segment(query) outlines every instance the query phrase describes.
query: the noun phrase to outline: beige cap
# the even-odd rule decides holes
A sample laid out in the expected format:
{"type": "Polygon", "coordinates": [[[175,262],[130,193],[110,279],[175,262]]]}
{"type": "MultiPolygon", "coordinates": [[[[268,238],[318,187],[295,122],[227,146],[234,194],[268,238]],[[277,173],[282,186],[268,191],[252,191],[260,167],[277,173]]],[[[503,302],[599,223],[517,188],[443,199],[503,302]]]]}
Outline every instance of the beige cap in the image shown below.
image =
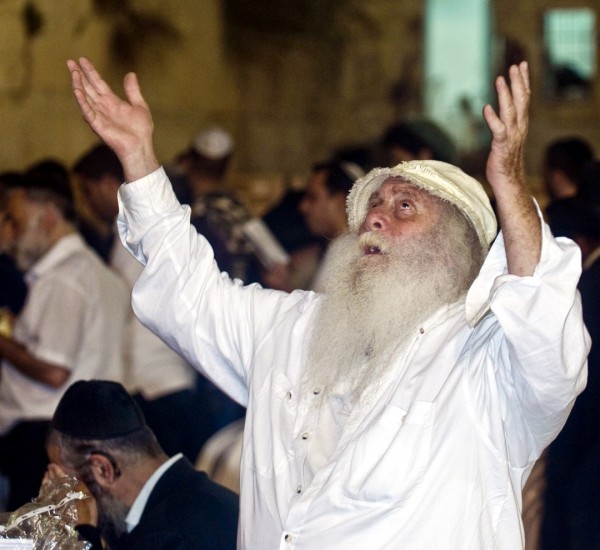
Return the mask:
{"type": "Polygon", "coordinates": [[[356,181],[347,198],[347,210],[349,229],[356,232],[366,217],[369,198],[389,177],[399,177],[432,194],[448,201],[458,207],[471,222],[481,242],[488,248],[497,234],[497,221],[486,192],[478,181],[465,173],[457,167],[441,161],[427,160],[423,161],[409,161],[390,168],[375,168],[362,178],[356,181]]]}

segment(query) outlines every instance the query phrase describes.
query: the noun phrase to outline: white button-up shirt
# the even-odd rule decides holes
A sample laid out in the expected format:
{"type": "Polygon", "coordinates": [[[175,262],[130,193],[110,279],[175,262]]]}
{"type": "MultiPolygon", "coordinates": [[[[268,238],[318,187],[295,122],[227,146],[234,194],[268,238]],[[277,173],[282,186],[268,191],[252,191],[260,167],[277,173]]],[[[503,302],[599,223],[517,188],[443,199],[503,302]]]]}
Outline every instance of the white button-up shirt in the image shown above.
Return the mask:
{"type": "Polygon", "coordinates": [[[49,420],[66,388],[77,380],[94,378],[121,381],[123,373],[123,332],[129,307],[125,286],[116,274],[109,270],[76,233],[61,238],[27,273],[28,293],[25,305],[15,325],[14,338],[26,347],[27,351],[42,360],[58,365],[70,371],[70,375],[61,387],[53,388],[22,373],[7,361],[3,361],[0,382],[0,433],[6,432],[19,420],[49,420]]]}
{"type": "Polygon", "coordinates": [[[544,225],[541,260],[532,277],[508,276],[501,235],[496,241],[466,300],[441,309],[422,325],[368,406],[352,408],[329,458],[312,476],[304,464],[319,453],[312,448],[332,426],[320,417],[323,396],[318,387],[301,396],[301,377],[307,357],[307,341],[321,297],[313,292],[298,291],[288,294],[234,281],[217,270],[209,244],[189,226],[189,209],[178,204],[162,168],[144,178],[121,188],[119,226],[122,240],[146,266],[133,292],[134,311],[230,395],[248,407],[241,467],[240,547],[256,549],[407,549],[514,550],[522,547],[521,488],[536,459],[562,427],[575,398],[585,385],[589,338],[582,322],[580,301],[576,289],[580,271],[580,251],[569,239],[554,239],[544,225]]]}

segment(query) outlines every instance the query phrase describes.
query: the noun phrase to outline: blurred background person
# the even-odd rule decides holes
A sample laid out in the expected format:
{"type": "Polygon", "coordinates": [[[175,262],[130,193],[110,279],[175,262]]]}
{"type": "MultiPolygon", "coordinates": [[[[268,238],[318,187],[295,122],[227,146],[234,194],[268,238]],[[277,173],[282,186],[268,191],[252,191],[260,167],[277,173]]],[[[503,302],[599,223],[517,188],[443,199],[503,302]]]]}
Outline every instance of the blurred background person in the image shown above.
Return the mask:
{"type": "MultiPolygon", "coordinates": [[[[129,297],[127,301],[129,311],[125,336],[125,352],[124,385],[136,399],[163,449],[170,455],[181,451],[190,461],[195,461],[201,446],[213,431],[210,413],[206,405],[199,401],[196,394],[196,371],[180,356],[173,351],[157,336],[139,322],[132,311],[129,297]]],[[[86,151],[74,164],[73,170],[90,210],[113,231],[112,245],[108,255],[108,263],[122,278],[130,292],[144,268],[122,245],[116,233],[116,219],[118,212],[117,192],[124,179],[123,170],[120,162],[112,150],[102,143],[86,151]]]]}
{"type": "Polygon", "coordinates": [[[570,215],[566,212],[572,208],[574,199],[577,194],[584,166],[594,158],[594,152],[591,144],[579,137],[567,137],[554,140],[547,145],[543,155],[542,172],[543,186],[548,198],[548,202],[545,209],[545,215],[555,236],[566,236],[570,229],[570,215]]]}
{"type": "Polygon", "coordinates": [[[561,219],[566,236],[570,237],[579,245],[582,254],[583,270],[578,286],[581,295],[584,321],[592,339],[592,347],[588,357],[588,378],[586,388],[577,399],[564,428],[547,450],[545,509],[542,531],[542,550],[579,550],[600,548],[600,532],[598,528],[598,515],[600,511],[600,161],[592,161],[583,166],[580,172],[577,194],[563,208],[561,219]]]}
{"type": "Polygon", "coordinates": [[[408,119],[388,127],[381,138],[381,146],[383,150],[383,164],[387,166],[394,166],[402,161],[417,160],[436,160],[456,164],[458,159],[458,151],[451,137],[437,124],[425,118],[408,119]]]}
{"type": "Polygon", "coordinates": [[[346,161],[331,161],[316,164],[313,168],[307,183],[306,192],[299,206],[300,211],[303,215],[310,230],[315,235],[324,238],[326,245],[323,256],[311,284],[311,289],[320,292],[324,292],[330,266],[327,251],[331,242],[344,233],[347,229],[346,198],[355,181],[366,174],[357,164],[346,161]]]}
{"type": "Polygon", "coordinates": [[[17,268],[14,258],[11,254],[14,250],[14,226],[7,217],[6,212],[9,190],[14,187],[22,185],[22,176],[16,172],[5,172],[0,174],[0,297],[0,324],[0,334],[10,336],[10,327],[12,323],[12,318],[20,312],[25,302],[27,290],[22,271],[17,268]]]}
{"type": "Polygon", "coordinates": [[[253,217],[245,204],[238,199],[226,183],[226,176],[234,151],[234,144],[231,135],[220,127],[213,127],[198,133],[187,151],[180,155],[177,160],[178,169],[188,178],[192,200],[191,204],[192,212],[191,222],[201,234],[205,236],[213,248],[215,255],[215,259],[221,270],[227,272],[231,278],[237,278],[248,284],[259,280],[259,264],[253,253],[253,248],[244,236],[242,226],[253,217]]]}
{"type": "Polygon", "coordinates": [[[36,496],[47,462],[44,447],[48,423],[60,398],[71,383],[79,379],[91,377],[120,380],[122,376],[123,333],[127,311],[127,299],[124,285],[85,243],[77,231],[72,193],[68,181],[56,178],[30,175],[9,191],[6,215],[14,233],[13,251],[18,268],[25,272],[28,291],[25,304],[15,323],[12,339],[0,336],[0,357],[2,361],[0,384],[0,469],[10,480],[10,491],[7,507],[12,511],[36,496]]]}

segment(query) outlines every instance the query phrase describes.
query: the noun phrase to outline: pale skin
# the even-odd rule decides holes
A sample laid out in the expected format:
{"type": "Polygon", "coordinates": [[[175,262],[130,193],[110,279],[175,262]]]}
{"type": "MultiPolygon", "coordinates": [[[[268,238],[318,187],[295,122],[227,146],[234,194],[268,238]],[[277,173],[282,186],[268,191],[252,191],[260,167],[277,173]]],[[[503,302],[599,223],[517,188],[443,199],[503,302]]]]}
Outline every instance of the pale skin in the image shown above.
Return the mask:
{"type": "MultiPolygon", "coordinates": [[[[491,149],[487,164],[486,175],[496,197],[498,217],[504,236],[509,273],[520,276],[532,275],[540,259],[541,247],[541,229],[539,219],[531,196],[526,187],[524,161],[524,148],[528,127],[528,110],[530,95],[529,73],[527,61],[509,68],[509,83],[502,77],[497,78],[495,84],[499,106],[498,113],[489,105],[484,106],[483,115],[492,134],[491,149]]],[[[149,108],[142,95],[136,75],[132,72],[126,75],[124,81],[125,101],[119,98],[100,76],[90,61],[81,57],[78,63],[72,60],[66,62],[71,73],[74,93],[84,118],[94,132],[114,150],[123,165],[127,183],[139,179],[156,170],[159,166],[154,150],[152,138],[153,124],[149,108]]]]}

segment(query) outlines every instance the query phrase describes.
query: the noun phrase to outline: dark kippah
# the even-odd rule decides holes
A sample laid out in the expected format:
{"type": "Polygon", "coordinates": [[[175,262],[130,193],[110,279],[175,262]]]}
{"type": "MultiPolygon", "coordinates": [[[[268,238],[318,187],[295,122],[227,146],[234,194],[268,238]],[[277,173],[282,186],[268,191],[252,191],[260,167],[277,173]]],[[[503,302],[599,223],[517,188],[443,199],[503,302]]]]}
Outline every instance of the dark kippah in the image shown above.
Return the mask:
{"type": "Polygon", "coordinates": [[[88,440],[102,440],[125,436],[142,429],[146,424],[143,414],[136,403],[121,384],[112,381],[96,380],[77,381],[68,388],[58,404],[51,422],[51,428],[71,437],[88,440]]]}

